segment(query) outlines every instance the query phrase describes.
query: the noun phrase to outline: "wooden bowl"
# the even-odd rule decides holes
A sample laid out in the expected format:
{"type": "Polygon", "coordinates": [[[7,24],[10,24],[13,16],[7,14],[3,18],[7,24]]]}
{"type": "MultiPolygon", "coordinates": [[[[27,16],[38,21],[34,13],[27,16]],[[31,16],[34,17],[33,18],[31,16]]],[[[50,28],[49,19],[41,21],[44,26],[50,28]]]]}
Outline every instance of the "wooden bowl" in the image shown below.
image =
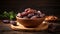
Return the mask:
{"type": "Polygon", "coordinates": [[[28,28],[34,28],[41,24],[44,20],[46,18],[42,17],[44,18],[32,19],[27,19],[21,18],[16,16],[17,22],[28,28]]]}

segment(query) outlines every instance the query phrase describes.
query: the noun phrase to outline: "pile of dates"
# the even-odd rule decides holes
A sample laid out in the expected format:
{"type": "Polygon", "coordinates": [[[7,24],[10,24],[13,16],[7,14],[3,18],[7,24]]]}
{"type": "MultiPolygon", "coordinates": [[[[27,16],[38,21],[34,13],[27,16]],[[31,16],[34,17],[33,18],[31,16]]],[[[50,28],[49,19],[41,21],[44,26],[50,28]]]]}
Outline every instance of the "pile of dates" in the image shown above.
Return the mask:
{"type": "Polygon", "coordinates": [[[30,18],[29,19],[41,18],[45,16],[45,14],[38,10],[37,10],[30,8],[28,8],[23,11],[25,12],[19,13],[17,15],[17,17],[24,18],[28,18],[26,19],[30,18]]]}

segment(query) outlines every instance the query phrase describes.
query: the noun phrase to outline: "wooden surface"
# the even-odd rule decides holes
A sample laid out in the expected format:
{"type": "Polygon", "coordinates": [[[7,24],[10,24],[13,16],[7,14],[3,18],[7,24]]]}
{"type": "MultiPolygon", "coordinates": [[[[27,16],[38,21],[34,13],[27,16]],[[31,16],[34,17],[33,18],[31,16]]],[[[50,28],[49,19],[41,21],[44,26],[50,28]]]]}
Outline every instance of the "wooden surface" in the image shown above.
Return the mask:
{"type": "MultiPolygon", "coordinates": [[[[45,30],[45,31],[34,32],[30,32],[26,30],[27,31],[16,31],[11,29],[10,26],[12,24],[5,24],[1,22],[0,23],[0,34],[53,34],[51,33],[49,33],[49,32],[45,30]]],[[[60,34],[60,32],[55,33],[57,32],[53,33],[55,34],[60,34]]]]}
{"type": "Polygon", "coordinates": [[[11,29],[14,30],[22,30],[33,31],[37,31],[46,30],[48,27],[48,23],[47,22],[45,23],[40,23],[42,24],[35,28],[27,28],[23,26],[23,25],[18,22],[17,23],[18,26],[11,25],[11,29]]]}

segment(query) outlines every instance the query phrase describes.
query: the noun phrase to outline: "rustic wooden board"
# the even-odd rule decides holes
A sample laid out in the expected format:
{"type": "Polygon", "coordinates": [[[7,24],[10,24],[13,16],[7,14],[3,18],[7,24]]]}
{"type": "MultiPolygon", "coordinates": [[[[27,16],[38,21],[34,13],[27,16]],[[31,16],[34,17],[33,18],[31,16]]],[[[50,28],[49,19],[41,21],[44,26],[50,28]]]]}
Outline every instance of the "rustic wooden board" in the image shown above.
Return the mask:
{"type": "Polygon", "coordinates": [[[37,31],[46,30],[48,27],[48,23],[46,22],[45,24],[44,22],[36,28],[27,28],[17,22],[17,25],[19,26],[15,26],[11,24],[11,29],[14,30],[22,30],[33,31],[37,31]]]}

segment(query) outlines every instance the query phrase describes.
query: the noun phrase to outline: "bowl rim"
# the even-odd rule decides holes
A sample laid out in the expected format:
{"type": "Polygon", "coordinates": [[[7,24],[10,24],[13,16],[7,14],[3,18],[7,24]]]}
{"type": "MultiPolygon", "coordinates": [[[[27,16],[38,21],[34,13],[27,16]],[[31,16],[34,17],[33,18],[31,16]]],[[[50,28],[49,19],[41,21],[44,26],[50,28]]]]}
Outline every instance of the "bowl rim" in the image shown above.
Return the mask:
{"type": "Polygon", "coordinates": [[[35,19],[31,19],[27,18],[28,19],[22,18],[20,18],[16,16],[17,19],[29,20],[39,20],[44,18],[45,19],[44,17],[35,19]]]}

